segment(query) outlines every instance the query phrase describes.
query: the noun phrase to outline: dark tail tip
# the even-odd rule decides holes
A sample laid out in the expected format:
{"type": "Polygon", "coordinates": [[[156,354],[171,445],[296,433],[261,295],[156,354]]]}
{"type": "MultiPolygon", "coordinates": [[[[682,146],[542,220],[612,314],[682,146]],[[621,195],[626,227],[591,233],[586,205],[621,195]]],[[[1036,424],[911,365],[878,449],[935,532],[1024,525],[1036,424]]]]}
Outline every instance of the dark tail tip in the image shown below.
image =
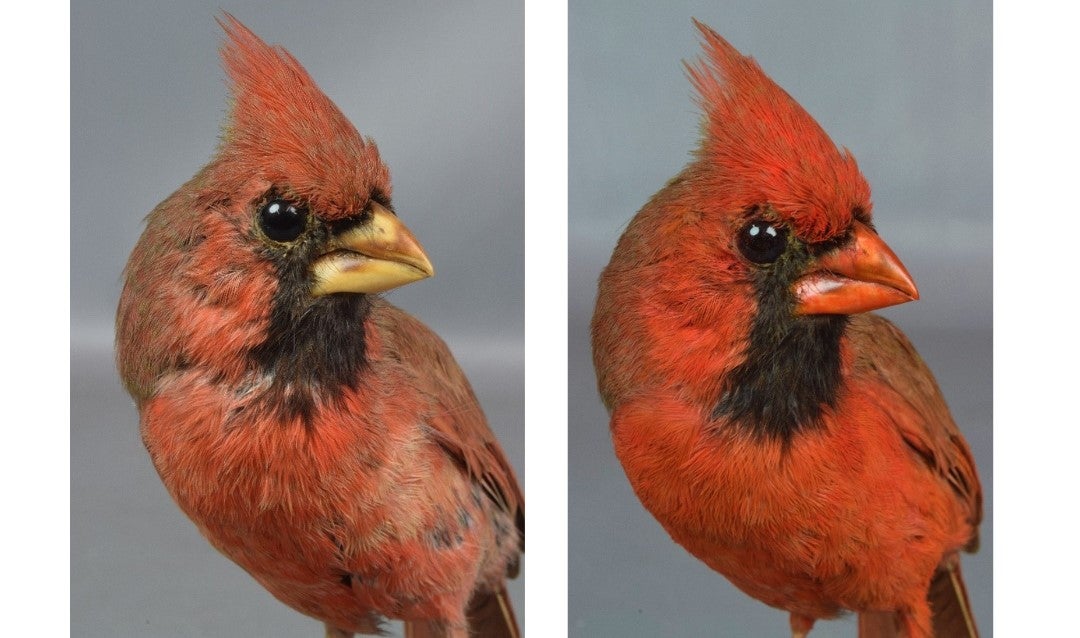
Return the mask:
{"type": "Polygon", "coordinates": [[[899,638],[900,634],[896,612],[882,611],[875,612],[860,612],[858,618],[858,638],[899,638]]]}
{"type": "MultiPolygon", "coordinates": [[[[958,558],[953,557],[940,566],[934,575],[929,588],[928,599],[931,613],[932,635],[936,638],[978,638],[979,636],[964,583],[960,571],[958,558]]],[[[901,613],[889,611],[860,612],[858,621],[858,638],[900,638],[902,634],[901,613]]]]}
{"type": "Polygon", "coordinates": [[[950,638],[978,638],[978,633],[967,592],[961,574],[958,558],[947,562],[938,569],[931,583],[929,595],[934,633],[935,637],[950,638]]]}
{"type": "Polygon", "coordinates": [[[477,595],[470,604],[467,615],[472,635],[478,638],[520,638],[521,634],[516,619],[508,594],[504,585],[496,591],[477,595]]]}
{"type": "MultiPolygon", "coordinates": [[[[468,635],[472,638],[522,638],[505,586],[501,585],[497,591],[479,593],[475,595],[466,611],[468,626],[468,635]]],[[[405,638],[446,638],[451,635],[460,635],[442,624],[419,621],[405,621],[405,638]]]]}

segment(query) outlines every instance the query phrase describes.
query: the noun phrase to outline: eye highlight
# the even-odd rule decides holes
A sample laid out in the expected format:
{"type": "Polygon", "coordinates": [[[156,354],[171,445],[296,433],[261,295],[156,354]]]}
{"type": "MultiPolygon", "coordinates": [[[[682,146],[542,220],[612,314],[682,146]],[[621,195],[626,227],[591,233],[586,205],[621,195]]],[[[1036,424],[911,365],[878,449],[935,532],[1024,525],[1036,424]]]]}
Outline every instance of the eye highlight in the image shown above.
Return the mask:
{"type": "Polygon", "coordinates": [[[787,230],[783,226],[762,220],[752,220],[739,231],[736,241],[738,248],[745,258],[756,264],[768,264],[776,261],[785,251],[787,244],[787,230]]]}
{"type": "Polygon", "coordinates": [[[306,228],[307,220],[307,212],[305,208],[285,199],[276,198],[268,200],[259,210],[259,223],[260,227],[267,237],[274,241],[283,242],[291,242],[300,236],[306,228]]]}

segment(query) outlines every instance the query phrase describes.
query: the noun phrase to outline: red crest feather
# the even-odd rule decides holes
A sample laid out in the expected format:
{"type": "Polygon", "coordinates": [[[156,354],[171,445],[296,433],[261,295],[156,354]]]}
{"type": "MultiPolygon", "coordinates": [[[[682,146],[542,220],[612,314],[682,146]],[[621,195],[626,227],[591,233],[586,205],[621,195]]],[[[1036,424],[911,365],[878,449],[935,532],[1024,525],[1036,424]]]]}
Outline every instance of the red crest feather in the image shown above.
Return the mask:
{"type": "Polygon", "coordinates": [[[221,47],[222,61],[230,80],[233,102],[223,137],[220,164],[237,172],[236,178],[259,176],[285,190],[286,194],[310,203],[314,212],[323,218],[334,219],[356,214],[365,206],[373,190],[390,196],[389,174],[372,140],[363,138],[337,107],[318,87],[298,61],[282,47],[268,45],[229,13],[218,20],[228,37],[221,47]]]}
{"type": "Polygon", "coordinates": [[[806,241],[821,241],[842,232],[850,225],[853,215],[866,219],[870,213],[870,189],[849,152],[839,150],[817,122],[786,92],[768,77],[751,57],[745,56],[707,26],[694,20],[703,37],[706,59],[685,66],[697,91],[705,116],[702,144],[698,152],[707,191],[733,210],[757,204],[768,204],[806,241]]]}

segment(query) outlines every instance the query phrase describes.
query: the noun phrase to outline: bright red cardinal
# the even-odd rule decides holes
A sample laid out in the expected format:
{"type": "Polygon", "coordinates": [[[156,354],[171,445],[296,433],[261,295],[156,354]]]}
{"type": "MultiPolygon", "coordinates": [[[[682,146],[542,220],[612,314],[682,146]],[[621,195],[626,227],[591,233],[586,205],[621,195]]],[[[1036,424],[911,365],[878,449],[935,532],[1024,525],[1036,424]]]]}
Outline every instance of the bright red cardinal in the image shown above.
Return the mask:
{"type": "Polygon", "coordinates": [[[143,440],[167,489],[211,543],[290,607],[326,622],[328,637],[376,632],[383,618],[404,619],[408,636],[518,636],[503,582],[516,574],[523,543],[523,499],[513,472],[489,428],[469,384],[444,343],[423,324],[380,298],[377,293],[433,275],[427,256],[392,208],[389,174],[372,140],[364,139],[284,49],[268,46],[227,13],[222,23],[228,37],[222,51],[234,98],[219,150],[207,166],[149,214],[146,229],[130,257],[117,318],[118,365],[125,385],[138,404],[143,440]]]}
{"type": "Polygon", "coordinates": [[[601,394],[610,411],[614,448],[638,497],[678,543],[754,598],[789,612],[793,636],[805,636],[817,619],[832,618],[846,610],[858,611],[860,636],[952,637],[977,635],[960,574],[958,552],[977,548],[982,493],[970,451],[953,421],[932,375],[904,335],[886,320],[864,312],[918,298],[916,287],[904,266],[872,228],[870,190],[849,153],[839,151],[815,121],[756,65],[707,27],[700,24],[707,60],[687,68],[705,113],[702,144],[694,160],[639,212],[622,236],[602,277],[592,328],[595,366],[601,394]]]}

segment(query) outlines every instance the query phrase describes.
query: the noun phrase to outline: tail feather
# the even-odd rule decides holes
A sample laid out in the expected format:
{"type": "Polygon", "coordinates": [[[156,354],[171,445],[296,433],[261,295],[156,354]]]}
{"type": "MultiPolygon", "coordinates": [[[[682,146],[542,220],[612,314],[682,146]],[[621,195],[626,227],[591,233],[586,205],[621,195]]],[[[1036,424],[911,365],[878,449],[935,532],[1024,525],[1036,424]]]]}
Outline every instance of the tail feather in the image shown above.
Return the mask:
{"type": "MultiPolygon", "coordinates": [[[[468,634],[471,638],[520,638],[521,634],[505,586],[501,586],[497,591],[478,594],[471,602],[467,610],[468,634]]],[[[405,626],[405,638],[449,638],[456,634],[443,625],[416,621],[406,621],[405,626]]]]}
{"type": "Polygon", "coordinates": [[[508,594],[503,585],[497,591],[481,595],[473,600],[468,611],[469,624],[473,636],[480,638],[520,638],[520,632],[508,594]]]}
{"type": "Polygon", "coordinates": [[[434,626],[430,623],[423,621],[404,621],[404,634],[405,638],[444,638],[446,633],[445,629],[441,626],[434,626]]]}
{"type": "Polygon", "coordinates": [[[978,632],[967,593],[960,570],[959,560],[953,560],[940,567],[932,580],[929,594],[934,634],[937,638],[978,638],[978,632]]]}
{"type": "MultiPolygon", "coordinates": [[[[970,603],[960,571],[959,560],[953,559],[940,566],[931,582],[928,594],[934,638],[978,638],[978,632],[971,609],[970,603]]],[[[881,611],[861,612],[858,618],[858,638],[908,638],[901,628],[903,624],[900,613],[881,611]]]]}
{"type": "Polygon", "coordinates": [[[872,612],[861,612],[858,616],[858,638],[899,638],[900,634],[897,614],[894,612],[874,611],[872,612]]]}

